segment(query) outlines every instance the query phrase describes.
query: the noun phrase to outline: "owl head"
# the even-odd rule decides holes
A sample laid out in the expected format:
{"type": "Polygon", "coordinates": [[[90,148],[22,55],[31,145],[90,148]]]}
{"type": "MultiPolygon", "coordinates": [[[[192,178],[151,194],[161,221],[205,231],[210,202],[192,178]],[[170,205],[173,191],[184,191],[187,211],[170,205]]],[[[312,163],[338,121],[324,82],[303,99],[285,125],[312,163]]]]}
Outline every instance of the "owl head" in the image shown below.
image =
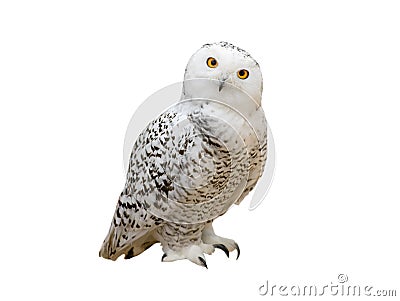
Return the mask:
{"type": "Polygon", "coordinates": [[[203,97],[232,99],[237,95],[239,90],[244,92],[250,96],[260,106],[263,86],[262,74],[258,63],[245,51],[227,42],[221,42],[212,44],[206,44],[197,51],[190,59],[186,67],[184,79],[185,81],[197,79],[208,79],[210,80],[184,86],[184,95],[191,97],[203,97]]]}

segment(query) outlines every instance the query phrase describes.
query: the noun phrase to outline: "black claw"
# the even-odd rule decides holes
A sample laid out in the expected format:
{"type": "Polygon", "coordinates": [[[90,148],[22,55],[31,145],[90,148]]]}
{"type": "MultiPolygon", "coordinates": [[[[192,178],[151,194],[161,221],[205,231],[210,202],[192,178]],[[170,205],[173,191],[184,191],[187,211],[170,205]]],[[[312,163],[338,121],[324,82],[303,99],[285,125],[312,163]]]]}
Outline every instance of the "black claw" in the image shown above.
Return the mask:
{"type": "Polygon", "coordinates": [[[166,256],[167,258],[167,254],[164,253],[161,260],[162,262],[166,256]]]}
{"type": "Polygon", "coordinates": [[[240,249],[237,243],[235,241],[235,247],[237,251],[237,256],[236,260],[239,258],[240,254],[240,249]]]}
{"type": "Polygon", "coordinates": [[[225,245],[221,244],[214,244],[213,246],[216,248],[221,249],[223,252],[224,250],[224,252],[229,259],[229,251],[226,247],[225,245]]]}
{"type": "Polygon", "coordinates": [[[205,259],[201,257],[198,257],[198,258],[200,261],[202,265],[203,266],[208,269],[205,259]]]}

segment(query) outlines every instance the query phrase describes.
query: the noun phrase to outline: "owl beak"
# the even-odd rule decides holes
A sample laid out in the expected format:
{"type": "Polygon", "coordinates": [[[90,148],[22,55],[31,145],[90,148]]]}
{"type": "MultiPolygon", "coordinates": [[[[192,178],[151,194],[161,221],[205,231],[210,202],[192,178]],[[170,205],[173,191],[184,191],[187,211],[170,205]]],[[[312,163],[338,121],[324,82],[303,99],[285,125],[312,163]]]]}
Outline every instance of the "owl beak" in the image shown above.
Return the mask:
{"type": "Polygon", "coordinates": [[[225,80],[219,80],[219,93],[221,91],[224,86],[225,82],[225,80]]]}
{"type": "Polygon", "coordinates": [[[227,79],[228,79],[228,75],[224,75],[220,78],[219,79],[219,92],[221,91],[224,86],[227,79]]]}

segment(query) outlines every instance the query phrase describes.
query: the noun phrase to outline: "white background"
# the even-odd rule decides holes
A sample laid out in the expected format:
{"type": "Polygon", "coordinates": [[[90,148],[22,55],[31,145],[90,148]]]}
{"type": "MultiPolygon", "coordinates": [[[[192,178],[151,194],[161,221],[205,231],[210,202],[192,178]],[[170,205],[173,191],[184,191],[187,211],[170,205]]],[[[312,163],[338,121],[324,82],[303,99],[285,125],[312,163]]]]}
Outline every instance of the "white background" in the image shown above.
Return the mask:
{"type": "Polygon", "coordinates": [[[0,295],[2,300],[68,300],[75,299],[100,300],[246,300],[269,298],[259,296],[258,289],[266,280],[276,284],[334,284],[339,273],[347,274],[351,283],[389,289],[397,288],[399,294],[399,261],[400,93],[400,3],[393,1],[202,1],[195,2],[149,1],[2,1],[0,5],[0,162],[1,284],[0,295]],[[231,42],[249,51],[262,67],[265,87],[263,105],[274,134],[277,154],[277,166],[274,183],[264,203],[254,211],[247,211],[249,199],[216,222],[217,234],[235,239],[241,247],[242,253],[240,260],[228,259],[219,251],[207,257],[208,270],[185,261],[161,263],[162,250],[158,244],[133,260],[113,262],[98,258],[98,251],[108,229],[118,196],[124,184],[122,153],[125,130],[132,114],[143,100],[158,89],[182,79],[187,60],[202,44],[222,40],[231,42]]]}

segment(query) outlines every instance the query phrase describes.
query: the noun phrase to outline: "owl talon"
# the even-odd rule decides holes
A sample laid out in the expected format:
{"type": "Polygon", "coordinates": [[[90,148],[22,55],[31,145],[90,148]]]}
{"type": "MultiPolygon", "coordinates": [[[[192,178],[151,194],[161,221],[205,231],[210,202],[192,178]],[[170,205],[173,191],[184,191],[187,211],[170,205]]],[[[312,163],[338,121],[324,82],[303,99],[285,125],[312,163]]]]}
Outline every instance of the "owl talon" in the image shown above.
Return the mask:
{"type": "Polygon", "coordinates": [[[166,257],[168,256],[166,255],[168,254],[164,253],[161,259],[162,263],[166,257]]]}
{"type": "Polygon", "coordinates": [[[235,241],[234,245],[235,243],[235,247],[237,251],[237,255],[236,260],[239,258],[240,254],[240,249],[237,243],[235,241]]]}
{"type": "Polygon", "coordinates": [[[200,261],[201,265],[207,269],[208,269],[205,259],[201,257],[198,257],[199,261],[200,261]]]}
{"type": "Polygon", "coordinates": [[[221,244],[214,244],[213,246],[216,248],[220,249],[225,253],[228,258],[229,258],[229,251],[225,245],[221,244]]]}

